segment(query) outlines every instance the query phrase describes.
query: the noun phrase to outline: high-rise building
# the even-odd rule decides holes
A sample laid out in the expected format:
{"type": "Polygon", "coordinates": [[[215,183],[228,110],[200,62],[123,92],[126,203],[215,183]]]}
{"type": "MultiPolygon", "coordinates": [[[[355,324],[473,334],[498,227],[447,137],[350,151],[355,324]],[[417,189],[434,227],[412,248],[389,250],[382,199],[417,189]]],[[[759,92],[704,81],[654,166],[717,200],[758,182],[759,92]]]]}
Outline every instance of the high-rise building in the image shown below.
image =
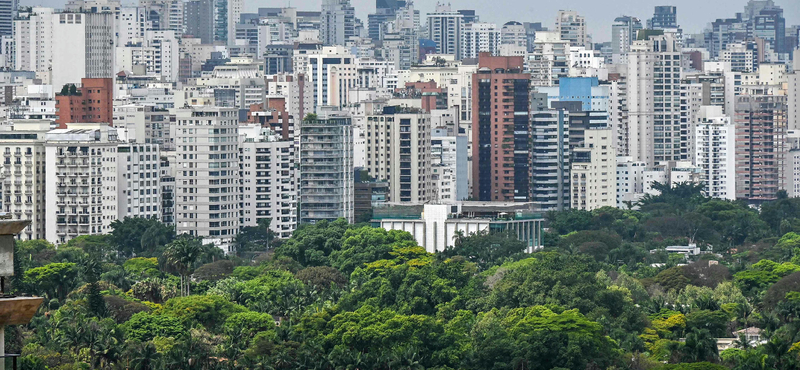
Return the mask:
{"type": "Polygon", "coordinates": [[[730,63],[731,71],[737,72],[750,73],[757,71],[759,63],[758,54],[759,56],[758,45],[755,41],[743,41],[745,42],[733,43],[728,43],[725,49],[720,52],[719,57],[719,61],[722,62],[730,63]]]}
{"type": "Polygon", "coordinates": [[[688,127],[681,124],[681,67],[680,62],[681,50],[675,38],[670,34],[650,35],[646,40],[639,40],[634,43],[630,54],[627,75],[628,117],[627,137],[628,153],[635,161],[643,161],[649,166],[670,161],[688,160],[688,127]]]}
{"type": "Polygon", "coordinates": [[[146,9],[147,21],[149,29],[158,30],[169,30],[174,31],[177,36],[182,36],[184,29],[184,0],[141,0],[138,5],[146,9]]]}
{"type": "Polygon", "coordinates": [[[56,95],[56,107],[58,117],[56,121],[60,128],[66,128],[68,123],[104,123],[109,125],[113,125],[113,80],[110,78],[85,78],[81,80],[81,87],[73,90],[72,87],[65,85],[61,92],[56,95]]]}
{"type": "Polygon", "coordinates": [[[528,52],[534,52],[534,42],[536,37],[536,33],[540,31],[547,31],[547,27],[542,26],[541,22],[523,22],[523,26],[525,27],[525,30],[527,42],[528,52]]]}
{"type": "Polygon", "coordinates": [[[442,204],[465,200],[469,197],[468,189],[468,137],[463,135],[448,135],[447,129],[434,129],[431,142],[432,178],[436,191],[435,201],[442,204]]]}
{"type": "Polygon", "coordinates": [[[293,72],[292,66],[293,45],[288,43],[276,44],[267,45],[263,57],[265,61],[265,66],[264,75],[274,75],[293,72]]]}
{"type": "Polygon", "coordinates": [[[350,88],[355,87],[357,82],[355,57],[343,46],[334,46],[332,47],[324,47],[320,50],[306,55],[308,62],[307,68],[304,72],[310,84],[308,88],[313,89],[314,108],[315,112],[320,106],[332,106],[340,108],[347,107],[350,88]]]}
{"type": "Polygon", "coordinates": [[[608,128],[595,128],[585,130],[582,143],[577,147],[571,149],[571,167],[570,171],[571,201],[571,209],[592,210],[603,207],[616,207],[616,154],[612,145],[612,130],[608,128]]]}
{"type": "Polygon", "coordinates": [[[301,124],[299,166],[300,223],[313,223],[324,220],[331,221],[341,217],[352,223],[354,219],[353,137],[351,118],[345,117],[329,116],[315,120],[306,120],[301,124]]]}
{"type": "Polygon", "coordinates": [[[778,191],[785,188],[783,171],[787,146],[785,141],[787,118],[786,96],[760,95],[744,95],[736,98],[734,122],[736,129],[736,198],[759,204],[765,201],[776,199],[778,191]]]}
{"type": "Polygon", "coordinates": [[[114,26],[115,14],[110,12],[86,13],[57,13],[51,8],[33,7],[31,12],[14,21],[15,27],[14,35],[16,50],[15,69],[33,71],[37,72],[37,77],[59,89],[67,83],[79,83],[82,78],[112,78],[114,73],[114,43],[116,30],[114,26]]]}
{"type": "Polygon", "coordinates": [[[243,5],[243,0],[213,0],[213,25],[214,41],[219,41],[228,44],[233,44],[236,37],[236,25],[239,23],[243,5]]]}
{"type": "Polygon", "coordinates": [[[612,28],[611,44],[612,52],[612,63],[617,64],[627,64],[627,55],[630,51],[631,44],[637,39],[638,32],[643,28],[641,22],[638,18],[629,16],[622,16],[615,19],[612,28]]]}
{"type": "Polygon", "coordinates": [[[404,0],[376,0],[376,12],[368,15],[368,32],[367,36],[373,40],[381,40],[383,36],[382,27],[384,27],[387,22],[394,21],[398,10],[406,6],[407,2],[404,0]]]}
{"type": "Polygon", "coordinates": [[[366,138],[365,155],[365,168],[371,177],[377,180],[385,180],[389,182],[388,202],[428,203],[434,200],[434,185],[432,181],[431,142],[431,117],[429,113],[414,109],[404,109],[397,107],[385,107],[382,115],[367,115],[364,129],[366,138]]]}
{"type": "Polygon", "coordinates": [[[530,170],[531,152],[530,142],[531,132],[529,91],[530,93],[530,74],[523,72],[523,57],[494,57],[485,52],[479,55],[478,71],[472,75],[472,103],[473,121],[472,130],[473,198],[482,201],[531,201],[530,170]]]}
{"type": "Polygon", "coordinates": [[[800,196],[800,132],[796,131],[788,131],[786,136],[787,146],[787,153],[784,165],[785,189],[789,198],[794,198],[800,196]]]}
{"type": "Polygon", "coordinates": [[[13,32],[13,21],[17,14],[18,0],[2,0],[0,3],[0,36],[12,36],[13,32]]]}
{"type": "Polygon", "coordinates": [[[695,164],[701,171],[701,183],[704,187],[705,196],[716,198],[732,200],[736,200],[736,163],[735,146],[736,134],[735,125],[731,122],[731,118],[723,115],[721,106],[701,106],[701,122],[695,126],[695,164]]]}
{"type": "Polygon", "coordinates": [[[532,201],[540,204],[542,210],[569,210],[571,197],[570,178],[569,112],[563,109],[551,110],[532,112],[532,131],[531,135],[532,139],[531,183],[532,201]]]}
{"type": "Polygon", "coordinates": [[[129,42],[124,46],[116,46],[115,71],[132,71],[136,65],[144,65],[146,73],[159,76],[162,82],[177,82],[179,78],[180,58],[180,38],[171,30],[145,30],[143,38],[138,38],[135,43],[129,42]]]}
{"type": "Polygon", "coordinates": [[[183,24],[185,25],[185,35],[200,39],[202,44],[211,44],[215,39],[215,2],[212,0],[191,0],[184,3],[184,10],[183,14],[184,18],[183,24]]]}
{"type": "Polygon", "coordinates": [[[457,56],[460,55],[460,49],[461,44],[460,39],[465,22],[463,21],[464,16],[460,13],[456,11],[452,11],[449,5],[446,5],[437,3],[436,10],[432,13],[427,13],[428,27],[428,39],[432,40],[436,45],[436,54],[449,54],[457,56]]]}
{"type": "Polygon", "coordinates": [[[704,36],[704,42],[709,51],[712,58],[718,57],[722,50],[726,49],[728,44],[741,42],[747,40],[749,36],[748,25],[742,18],[741,14],[737,13],[737,18],[717,19],[711,23],[711,28],[707,30],[704,36]]]}
{"type": "Polygon", "coordinates": [[[3,155],[3,164],[0,181],[2,193],[0,197],[0,209],[18,220],[30,220],[31,222],[17,237],[24,240],[42,239],[46,238],[45,229],[45,189],[46,185],[45,172],[46,159],[44,143],[46,134],[50,129],[50,122],[46,120],[15,120],[12,124],[0,126],[0,151],[3,155]]]}
{"type": "Polygon", "coordinates": [[[582,46],[592,50],[591,40],[587,33],[585,18],[574,11],[559,10],[557,14],[555,25],[555,30],[562,40],[568,41],[571,46],[582,46]]]}
{"type": "Polygon", "coordinates": [[[463,27],[461,36],[460,59],[469,58],[477,58],[480,53],[488,53],[492,55],[497,55],[501,40],[501,35],[500,31],[495,24],[479,22],[467,24],[463,27]]]}
{"type": "Polygon", "coordinates": [[[115,45],[118,47],[136,43],[141,41],[144,37],[144,31],[149,28],[147,20],[147,8],[139,6],[127,6],[121,7],[115,23],[116,31],[116,41],[115,45]]]}
{"type": "Polygon", "coordinates": [[[295,164],[297,155],[293,141],[284,140],[282,136],[258,124],[239,126],[240,135],[239,152],[241,189],[240,222],[241,227],[256,226],[262,220],[268,220],[271,229],[278,238],[287,239],[297,227],[297,176],[295,164]]]}
{"type": "Polygon", "coordinates": [[[554,86],[558,85],[560,77],[568,77],[570,67],[568,58],[570,51],[570,42],[560,38],[559,33],[554,31],[541,31],[536,33],[536,38],[534,42],[534,52],[528,55],[527,68],[531,75],[531,85],[535,87],[546,86],[554,86]]]}
{"type": "Polygon", "coordinates": [[[161,150],[169,150],[171,151],[175,149],[175,142],[170,136],[171,117],[175,117],[168,112],[151,105],[129,104],[131,105],[118,105],[114,107],[114,114],[113,125],[127,141],[132,142],[150,144],[157,144],[161,150]]]}
{"type": "Polygon", "coordinates": [[[750,0],[746,5],[740,18],[747,24],[748,30],[748,36],[751,38],[760,38],[768,42],[776,53],[790,53],[792,49],[790,44],[788,49],[785,46],[786,27],[782,7],[775,5],[774,0],[750,0]]]}
{"type": "Polygon", "coordinates": [[[118,218],[135,217],[161,219],[161,192],[159,167],[160,163],[160,149],[158,144],[120,143],[117,147],[116,167],[117,171],[117,202],[118,218]]]}
{"type": "Polygon", "coordinates": [[[349,39],[356,36],[355,11],[349,0],[323,0],[322,6],[320,30],[320,40],[324,46],[335,46],[337,45],[344,46],[349,39]]]}
{"type": "Polygon", "coordinates": [[[678,29],[677,14],[677,7],[673,6],[656,6],[655,8],[653,17],[647,21],[648,29],[678,29]]]}
{"type": "Polygon", "coordinates": [[[106,234],[111,232],[110,224],[119,218],[118,199],[117,137],[115,128],[102,124],[74,124],[67,128],[52,130],[46,134],[45,152],[46,157],[45,172],[45,202],[46,206],[45,225],[46,240],[61,245],[80,235],[106,234]]]}
{"type": "Polygon", "coordinates": [[[528,41],[526,29],[522,23],[514,21],[506,22],[501,29],[501,44],[506,44],[515,45],[524,48],[526,51],[528,46],[528,41]]]}
{"type": "MultiPolygon", "coordinates": [[[[800,71],[796,71],[795,73],[788,75],[788,94],[787,92],[788,121],[787,128],[790,130],[796,131],[800,130],[800,71]]],[[[797,59],[795,63],[800,63],[797,59]]]]}
{"type": "Polygon", "coordinates": [[[644,162],[639,162],[633,161],[631,157],[620,156],[616,158],[616,172],[617,208],[624,209],[632,208],[644,195],[644,175],[646,167],[644,162]]]}
{"type": "Polygon", "coordinates": [[[240,186],[239,182],[238,113],[236,109],[210,106],[196,106],[176,109],[176,122],[171,128],[171,136],[175,139],[176,147],[175,205],[175,225],[177,234],[187,233],[192,236],[203,238],[204,243],[213,243],[228,253],[232,242],[239,229],[240,186]]]}

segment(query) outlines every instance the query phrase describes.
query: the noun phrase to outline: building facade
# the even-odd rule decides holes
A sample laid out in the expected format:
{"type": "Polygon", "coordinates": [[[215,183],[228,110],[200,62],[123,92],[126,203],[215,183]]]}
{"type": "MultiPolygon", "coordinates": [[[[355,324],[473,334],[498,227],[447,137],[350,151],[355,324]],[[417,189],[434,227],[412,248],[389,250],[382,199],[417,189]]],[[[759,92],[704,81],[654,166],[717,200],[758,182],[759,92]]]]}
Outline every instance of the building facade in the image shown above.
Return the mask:
{"type": "Polygon", "coordinates": [[[431,137],[431,118],[429,113],[408,109],[395,110],[396,107],[386,107],[384,114],[367,116],[364,131],[366,141],[365,150],[365,168],[371,177],[381,181],[386,180],[389,184],[388,201],[398,203],[427,203],[434,200],[434,185],[432,180],[431,137]]]}
{"type": "Polygon", "coordinates": [[[175,218],[176,232],[202,238],[205,243],[214,243],[226,252],[230,252],[232,240],[239,230],[239,185],[238,114],[237,109],[208,106],[197,106],[176,109],[176,123],[171,128],[171,135],[175,140],[176,147],[175,206],[175,218]]]}
{"type": "Polygon", "coordinates": [[[523,57],[494,57],[486,53],[481,53],[479,61],[478,71],[472,76],[472,108],[473,116],[472,135],[472,156],[473,198],[482,201],[530,201],[531,154],[530,139],[531,132],[529,91],[530,74],[523,72],[523,57]]]}
{"type": "Polygon", "coordinates": [[[617,193],[616,184],[616,154],[612,146],[612,130],[608,128],[585,129],[583,143],[578,147],[572,149],[571,167],[570,172],[571,200],[570,205],[572,209],[592,210],[604,207],[615,207],[617,202],[616,197],[617,193]]]}
{"type": "Polygon", "coordinates": [[[299,166],[300,175],[299,192],[300,223],[314,223],[324,220],[332,221],[338,218],[343,218],[350,222],[354,221],[353,136],[351,119],[347,117],[337,117],[334,116],[314,121],[305,121],[301,123],[299,166]]]}

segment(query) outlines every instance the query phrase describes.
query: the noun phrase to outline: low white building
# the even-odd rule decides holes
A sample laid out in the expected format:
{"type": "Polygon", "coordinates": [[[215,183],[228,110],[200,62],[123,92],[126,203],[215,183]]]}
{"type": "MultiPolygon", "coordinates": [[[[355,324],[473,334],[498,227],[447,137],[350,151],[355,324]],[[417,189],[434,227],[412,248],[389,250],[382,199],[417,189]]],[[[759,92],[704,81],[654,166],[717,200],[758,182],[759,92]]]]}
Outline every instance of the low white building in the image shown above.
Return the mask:
{"type": "Polygon", "coordinates": [[[528,245],[527,251],[531,252],[543,247],[542,232],[543,215],[533,203],[475,202],[459,202],[454,204],[442,205],[431,205],[391,206],[374,209],[372,224],[388,230],[401,230],[411,233],[419,245],[431,253],[443,250],[454,245],[455,237],[460,233],[466,236],[475,233],[487,231],[492,232],[509,232],[528,245]]]}

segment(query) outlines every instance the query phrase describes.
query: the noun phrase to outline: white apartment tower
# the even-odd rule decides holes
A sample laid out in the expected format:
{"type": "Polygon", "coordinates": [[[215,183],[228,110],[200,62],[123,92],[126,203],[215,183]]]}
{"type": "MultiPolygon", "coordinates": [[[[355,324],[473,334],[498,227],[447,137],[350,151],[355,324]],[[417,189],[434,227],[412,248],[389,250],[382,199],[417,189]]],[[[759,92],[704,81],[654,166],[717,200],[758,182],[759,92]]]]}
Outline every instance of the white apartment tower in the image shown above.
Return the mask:
{"type": "Polygon", "coordinates": [[[112,78],[114,71],[114,46],[116,29],[114,25],[115,14],[110,12],[94,13],[57,13],[51,8],[34,7],[29,15],[15,21],[15,43],[17,47],[17,56],[14,68],[18,70],[28,70],[37,72],[37,77],[59,89],[66,83],[80,83],[82,78],[112,78]]]}
{"type": "Polygon", "coordinates": [[[241,190],[240,223],[241,227],[256,226],[261,219],[269,220],[271,229],[279,239],[289,238],[297,226],[297,190],[296,153],[294,141],[281,141],[281,136],[256,124],[239,126],[240,138],[239,149],[241,190]]]}
{"type": "Polygon", "coordinates": [[[571,170],[570,169],[571,209],[592,210],[603,207],[615,207],[617,202],[616,175],[616,154],[612,145],[613,133],[611,128],[585,129],[583,146],[572,149],[571,170]]]}
{"type": "Polygon", "coordinates": [[[449,5],[437,3],[435,11],[427,14],[428,26],[428,39],[432,40],[436,45],[436,54],[448,54],[460,56],[460,38],[462,33],[463,21],[463,15],[456,11],[452,11],[449,5]]]}
{"type": "Polygon", "coordinates": [[[10,215],[14,220],[30,220],[31,222],[16,238],[24,240],[45,239],[45,162],[45,135],[50,128],[50,122],[46,120],[40,121],[28,121],[18,120],[8,125],[0,126],[0,150],[3,154],[3,165],[0,183],[2,194],[0,201],[0,209],[10,215]]]}
{"type": "Polygon", "coordinates": [[[587,34],[586,27],[585,18],[577,13],[576,11],[566,10],[559,10],[557,14],[555,25],[555,30],[560,36],[562,40],[569,41],[571,46],[583,46],[588,49],[592,49],[591,40],[587,34]]]}
{"type": "Polygon", "coordinates": [[[494,23],[477,22],[468,24],[463,27],[461,38],[460,59],[469,58],[478,58],[478,54],[482,52],[487,52],[497,56],[501,40],[501,32],[494,23]]]}
{"type": "Polygon", "coordinates": [[[436,190],[435,201],[441,204],[453,203],[457,201],[466,200],[469,196],[469,186],[468,146],[468,137],[464,135],[448,136],[446,129],[434,129],[431,141],[432,181],[436,190]]]}
{"type": "Polygon", "coordinates": [[[539,87],[558,86],[559,78],[569,76],[569,66],[570,42],[561,38],[558,32],[550,31],[540,31],[536,33],[534,43],[534,52],[528,55],[527,66],[527,71],[531,73],[531,86],[539,87]]]}
{"type": "Polygon", "coordinates": [[[418,204],[432,202],[434,195],[434,186],[432,182],[431,165],[431,117],[429,113],[408,111],[399,111],[395,113],[367,116],[364,135],[366,140],[366,149],[365,168],[371,176],[377,180],[389,182],[389,191],[386,201],[418,204]]]}
{"type": "Polygon", "coordinates": [[[320,17],[320,41],[327,46],[344,46],[349,39],[356,36],[355,25],[355,10],[348,0],[323,0],[322,5],[322,11],[320,17]]]}
{"type": "Polygon", "coordinates": [[[239,185],[238,114],[237,109],[207,106],[176,109],[176,123],[171,128],[171,136],[175,139],[176,149],[175,204],[175,218],[176,232],[203,238],[205,243],[214,243],[226,252],[230,252],[230,243],[239,230],[239,185]]]}
{"type": "Polygon", "coordinates": [[[680,46],[671,34],[650,36],[647,40],[638,40],[632,45],[629,60],[627,78],[628,116],[629,122],[627,132],[628,154],[636,161],[643,161],[649,166],[670,161],[679,161],[688,159],[688,128],[681,124],[681,85],[680,46]]]}
{"type": "Polygon", "coordinates": [[[117,180],[117,200],[118,218],[131,217],[150,218],[161,219],[160,175],[159,171],[160,159],[159,145],[154,144],[120,143],[117,148],[117,180]]]}
{"type": "Polygon", "coordinates": [[[524,49],[527,50],[528,43],[527,34],[525,27],[522,23],[515,21],[510,21],[505,23],[501,29],[501,44],[515,45],[524,49]]]}
{"type": "Polygon", "coordinates": [[[46,239],[51,243],[62,244],[80,235],[108,234],[111,230],[110,223],[119,218],[118,200],[117,135],[116,130],[106,124],[70,124],[69,128],[52,130],[46,134],[45,195],[46,213],[45,220],[46,239]]]}
{"type": "Polygon", "coordinates": [[[644,196],[645,176],[646,166],[644,162],[633,161],[631,157],[622,156],[616,158],[616,202],[617,208],[624,209],[632,208],[644,196]]]}
{"type": "Polygon", "coordinates": [[[701,182],[704,186],[704,192],[709,197],[732,200],[736,200],[735,151],[735,142],[736,136],[735,125],[731,122],[731,118],[723,115],[721,106],[701,106],[700,111],[701,121],[695,126],[695,166],[701,170],[701,182]]]}
{"type": "Polygon", "coordinates": [[[318,53],[307,54],[308,64],[305,71],[310,86],[305,87],[313,91],[313,108],[316,112],[320,106],[331,106],[339,108],[347,107],[350,89],[357,86],[356,59],[343,45],[334,47],[323,47],[318,53]]]}

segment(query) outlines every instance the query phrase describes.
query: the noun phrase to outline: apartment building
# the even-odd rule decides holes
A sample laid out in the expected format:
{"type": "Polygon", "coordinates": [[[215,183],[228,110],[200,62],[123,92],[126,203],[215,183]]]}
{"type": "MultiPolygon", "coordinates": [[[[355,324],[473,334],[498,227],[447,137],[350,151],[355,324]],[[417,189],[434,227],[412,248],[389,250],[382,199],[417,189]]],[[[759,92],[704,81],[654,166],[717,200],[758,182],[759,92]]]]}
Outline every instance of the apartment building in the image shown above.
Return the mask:
{"type": "Polygon", "coordinates": [[[161,190],[159,166],[161,162],[159,144],[118,143],[116,164],[117,172],[117,207],[119,220],[125,217],[136,217],[162,219],[160,194],[161,190]]]}
{"type": "Polygon", "coordinates": [[[299,167],[300,174],[299,193],[300,223],[314,223],[324,220],[331,221],[343,217],[351,223],[354,219],[353,129],[350,117],[331,115],[319,119],[303,121],[300,128],[299,167]]]}
{"type": "Polygon", "coordinates": [[[161,149],[169,151],[175,149],[175,145],[174,141],[170,136],[170,130],[171,120],[173,115],[166,110],[150,105],[129,104],[127,105],[118,105],[114,107],[114,113],[113,126],[119,130],[119,134],[127,141],[146,144],[158,144],[161,149]]]}
{"type": "Polygon", "coordinates": [[[296,149],[293,141],[284,139],[281,135],[257,124],[239,126],[240,139],[239,148],[240,178],[241,184],[240,227],[256,226],[260,220],[268,220],[272,231],[280,238],[289,238],[298,225],[297,207],[298,197],[296,163],[296,149]]]}
{"type": "Polygon", "coordinates": [[[562,109],[557,110],[547,110],[532,113],[531,122],[532,127],[531,134],[532,141],[531,189],[533,202],[540,204],[543,210],[567,210],[570,205],[570,174],[569,117],[569,112],[562,109]]]}
{"type": "Polygon", "coordinates": [[[438,203],[445,204],[465,200],[469,197],[468,150],[468,137],[464,135],[448,135],[445,129],[434,129],[431,141],[431,174],[435,192],[434,200],[438,203]]]}
{"type": "Polygon", "coordinates": [[[681,122],[681,67],[680,63],[681,48],[672,34],[650,35],[646,40],[637,40],[630,49],[627,76],[628,118],[629,122],[627,132],[628,155],[651,166],[670,161],[689,160],[688,125],[681,122]]]}
{"type": "Polygon", "coordinates": [[[193,107],[176,109],[176,124],[171,127],[171,135],[175,140],[176,151],[175,202],[175,217],[176,233],[181,234],[185,233],[203,238],[204,243],[213,243],[225,251],[230,253],[231,243],[239,228],[239,184],[238,113],[236,109],[210,106],[197,106],[193,107]]]}
{"type": "Polygon", "coordinates": [[[56,123],[59,124],[59,128],[66,128],[68,123],[104,123],[111,126],[113,122],[113,80],[110,78],[83,78],[79,88],[65,88],[61,92],[56,94],[56,104],[57,116],[56,123]]]}
{"type": "Polygon", "coordinates": [[[786,96],[760,95],[744,95],[736,98],[735,107],[734,123],[736,128],[736,198],[759,204],[765,201],[776,199],[778,190],[785,189],[784,162],[787,148],[785,140],[787,120],[786,96]]]}
{"type": "Polygon", "coordinates": [[[118,199],[117,136],[116,129],[104,124],[70,124],[68,128],[51,130],[46,134],[45,151],[46,162],[45,167],[45,222],[46,240],[56,244],[62,244],[79,235],[105,234],[111,232],[110,223],[119,218],[118,199]]]}
{"type": "Polygon", "coordinates": [[[371,177],[377,180],[389,182],[388,202],[427,203],[432,201],[434,196],[434,187],[431,170],[431,115],[412,108],[385,107],[382,115],[367,115],[364,130],[365,141],[365,168],[371,177]]]}
{"type": "Polygon", "coordinates": [[[735,152],[736,128],[729,117],[723,115],[721,106],[701,106],[701,121],[695,126],[695,163],[701,172],[700,180],[704,187],[704,193],[709,197],[732,200],[736,200],[736,157],[735,152]]]}
{"type": "Polygon", "coordinates": [[[612,146],[612,130],[608,128],[591,128],[584,131],[584,137],[581,145],[572,149],[572,154],[570,174],[571,198],[571,209],[592,210],[603,207],[616,207],[616,154],[612,146]]]}
{"type": "Polygon", "coordinates": [[[472,156],[473,198],[482,201],[530,201],[531,155],[530,139],[531,131],[529,90],[530,74],[523,72],[523,57],[494,57],[486,53],[481,53],[477,72],[472,77],[473,98],[472,103],[473,117],[477,116],[472,125],[472,156]]]}
{"type": "Polygon", "coordinates": [[[3,156],[3,166],[1,174],[0,187],[2,194],[0,198],[0,208],[14,219],[21,220],[29,220],[32,222],[16,237],[23,240],[42,239],[46,238],[45,229],[45,165],[46,161],[45,152],[45,135],[50,129],[50,121],[44,120],[16,120],[7,125],[0,126],[0,152],[3,156]]]}

